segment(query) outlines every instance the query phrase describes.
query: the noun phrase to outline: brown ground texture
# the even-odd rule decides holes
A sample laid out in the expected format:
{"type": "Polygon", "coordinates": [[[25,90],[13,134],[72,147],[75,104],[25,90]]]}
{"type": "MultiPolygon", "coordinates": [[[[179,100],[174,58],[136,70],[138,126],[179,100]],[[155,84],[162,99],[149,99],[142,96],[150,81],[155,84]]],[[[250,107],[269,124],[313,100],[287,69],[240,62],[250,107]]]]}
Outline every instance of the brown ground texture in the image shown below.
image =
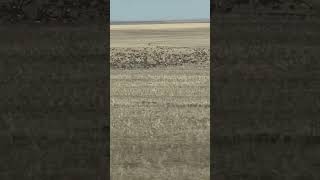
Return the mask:
{"type": "Polygon", "coordinates": [[[115,180],[174,179],[178,180],[197,179],[209,179],[209,112],[210,108],[209,95],[209,23],[172,23],[170,24],[149,24],[117,25],[111,26],[111,158],[111,177],[115,180]]]}

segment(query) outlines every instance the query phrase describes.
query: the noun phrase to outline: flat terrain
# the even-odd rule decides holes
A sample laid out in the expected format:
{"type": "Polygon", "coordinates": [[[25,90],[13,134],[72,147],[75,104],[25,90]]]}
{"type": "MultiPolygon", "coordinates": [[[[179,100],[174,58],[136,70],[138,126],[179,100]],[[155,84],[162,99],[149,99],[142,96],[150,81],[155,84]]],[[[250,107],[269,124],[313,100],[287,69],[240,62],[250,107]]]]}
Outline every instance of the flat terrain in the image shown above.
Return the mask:
{"type": "Polygon", "coordinates": [[[210,25],[209,23],[172,23],[168,24],[139,24],[117,25],[111,25],[111,47],[147,47],[154,46],[177,47],[197,47],[208,48],[210,42],[209,37],[210,33],[209,29],[210,25]]]}
{"type": "Polygon", "coordinates": [[[208,67],[202,67],[187,66],[176,68],[159,68],[147,70],[112,70],[111,88],[111,159],[112,165],[111,170],[113,179],[208,179],[209,171],[209,76],[208,67]]]}
{"type": "Polygon", "coordinates": [[[209,90],[209,23],[178,23],[176,24],[167,24],[115,25],[111,27],[111,127],[111,174],[113,180],[125,180],[174,179],[178,180],[197,179],[201,180],[209,179],[209,113],[210,109],[209,90]]]}

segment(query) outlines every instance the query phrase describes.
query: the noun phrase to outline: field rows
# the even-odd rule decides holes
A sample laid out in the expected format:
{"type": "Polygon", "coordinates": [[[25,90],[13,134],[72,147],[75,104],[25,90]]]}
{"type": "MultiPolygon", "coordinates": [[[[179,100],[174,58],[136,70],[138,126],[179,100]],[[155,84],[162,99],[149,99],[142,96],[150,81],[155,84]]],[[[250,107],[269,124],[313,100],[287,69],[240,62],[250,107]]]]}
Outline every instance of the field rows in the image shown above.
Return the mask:
{"type": "Polygon", "coordinates": [[[116,179],[179,179],[183,180],[188,179],[208,179],[209,175],[209,129],[210,125],[209,114],[210,109],[209,94],[209,67],[199,66],[184,66],[161,68],[130,70],[123,70],[115,69],[111,70],[111,152],[112,176],[116,179]]]}

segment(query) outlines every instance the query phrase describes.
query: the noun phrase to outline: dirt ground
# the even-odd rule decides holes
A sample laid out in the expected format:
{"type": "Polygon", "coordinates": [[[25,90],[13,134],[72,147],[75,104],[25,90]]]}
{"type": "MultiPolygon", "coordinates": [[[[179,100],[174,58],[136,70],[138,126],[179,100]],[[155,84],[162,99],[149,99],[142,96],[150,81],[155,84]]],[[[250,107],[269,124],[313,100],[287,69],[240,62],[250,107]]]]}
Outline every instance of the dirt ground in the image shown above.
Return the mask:
{"type": "Polygon", "coordinates": [[[150,179],[175,179],[179,180],[194,179],[209,179],[209,129],[210,125],[209,116],[210,111],[209,92],[209,23],[177,23],[175,24],[151,24],[117,25],[111,26],[111,158],[111,176],[113,180],[150,179]]]}
{"type": "Polygon", "coordinates": [[[209,32],[210,24],[208,23],[172,23],[170,24],[149,24],[111,25],[111,47],[149,47],[156,46],[175,47],[179,47],[208,48],[210,43],[209,39],[210,31],[209,32]]]}

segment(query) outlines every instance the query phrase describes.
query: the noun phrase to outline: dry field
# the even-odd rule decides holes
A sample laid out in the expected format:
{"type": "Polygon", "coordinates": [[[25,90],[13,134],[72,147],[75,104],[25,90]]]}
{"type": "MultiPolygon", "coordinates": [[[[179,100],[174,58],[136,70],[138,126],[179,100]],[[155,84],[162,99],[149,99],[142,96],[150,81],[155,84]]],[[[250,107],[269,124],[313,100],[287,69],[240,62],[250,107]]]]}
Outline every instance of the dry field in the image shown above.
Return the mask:
{"type": "Polygon", "coordinates": [[[173,179],[177,180],[198,179],[209,179],[209,129],[210,125],[209,116],[210,107],[209,92],[209,24],[198,23],[178,24],[140,25],[117,25],[111,26],[111,147],[111,177],[115,180],[173,179]]]}
{"type": "Polygon", "coordinates": [[[111,25],[111,47],[150,47],[154,46],[177,47],[188,47],[209,48],[209,29],[210,23],[178,23],[170,24],[147,24],[119,25],[111,25]]]}

